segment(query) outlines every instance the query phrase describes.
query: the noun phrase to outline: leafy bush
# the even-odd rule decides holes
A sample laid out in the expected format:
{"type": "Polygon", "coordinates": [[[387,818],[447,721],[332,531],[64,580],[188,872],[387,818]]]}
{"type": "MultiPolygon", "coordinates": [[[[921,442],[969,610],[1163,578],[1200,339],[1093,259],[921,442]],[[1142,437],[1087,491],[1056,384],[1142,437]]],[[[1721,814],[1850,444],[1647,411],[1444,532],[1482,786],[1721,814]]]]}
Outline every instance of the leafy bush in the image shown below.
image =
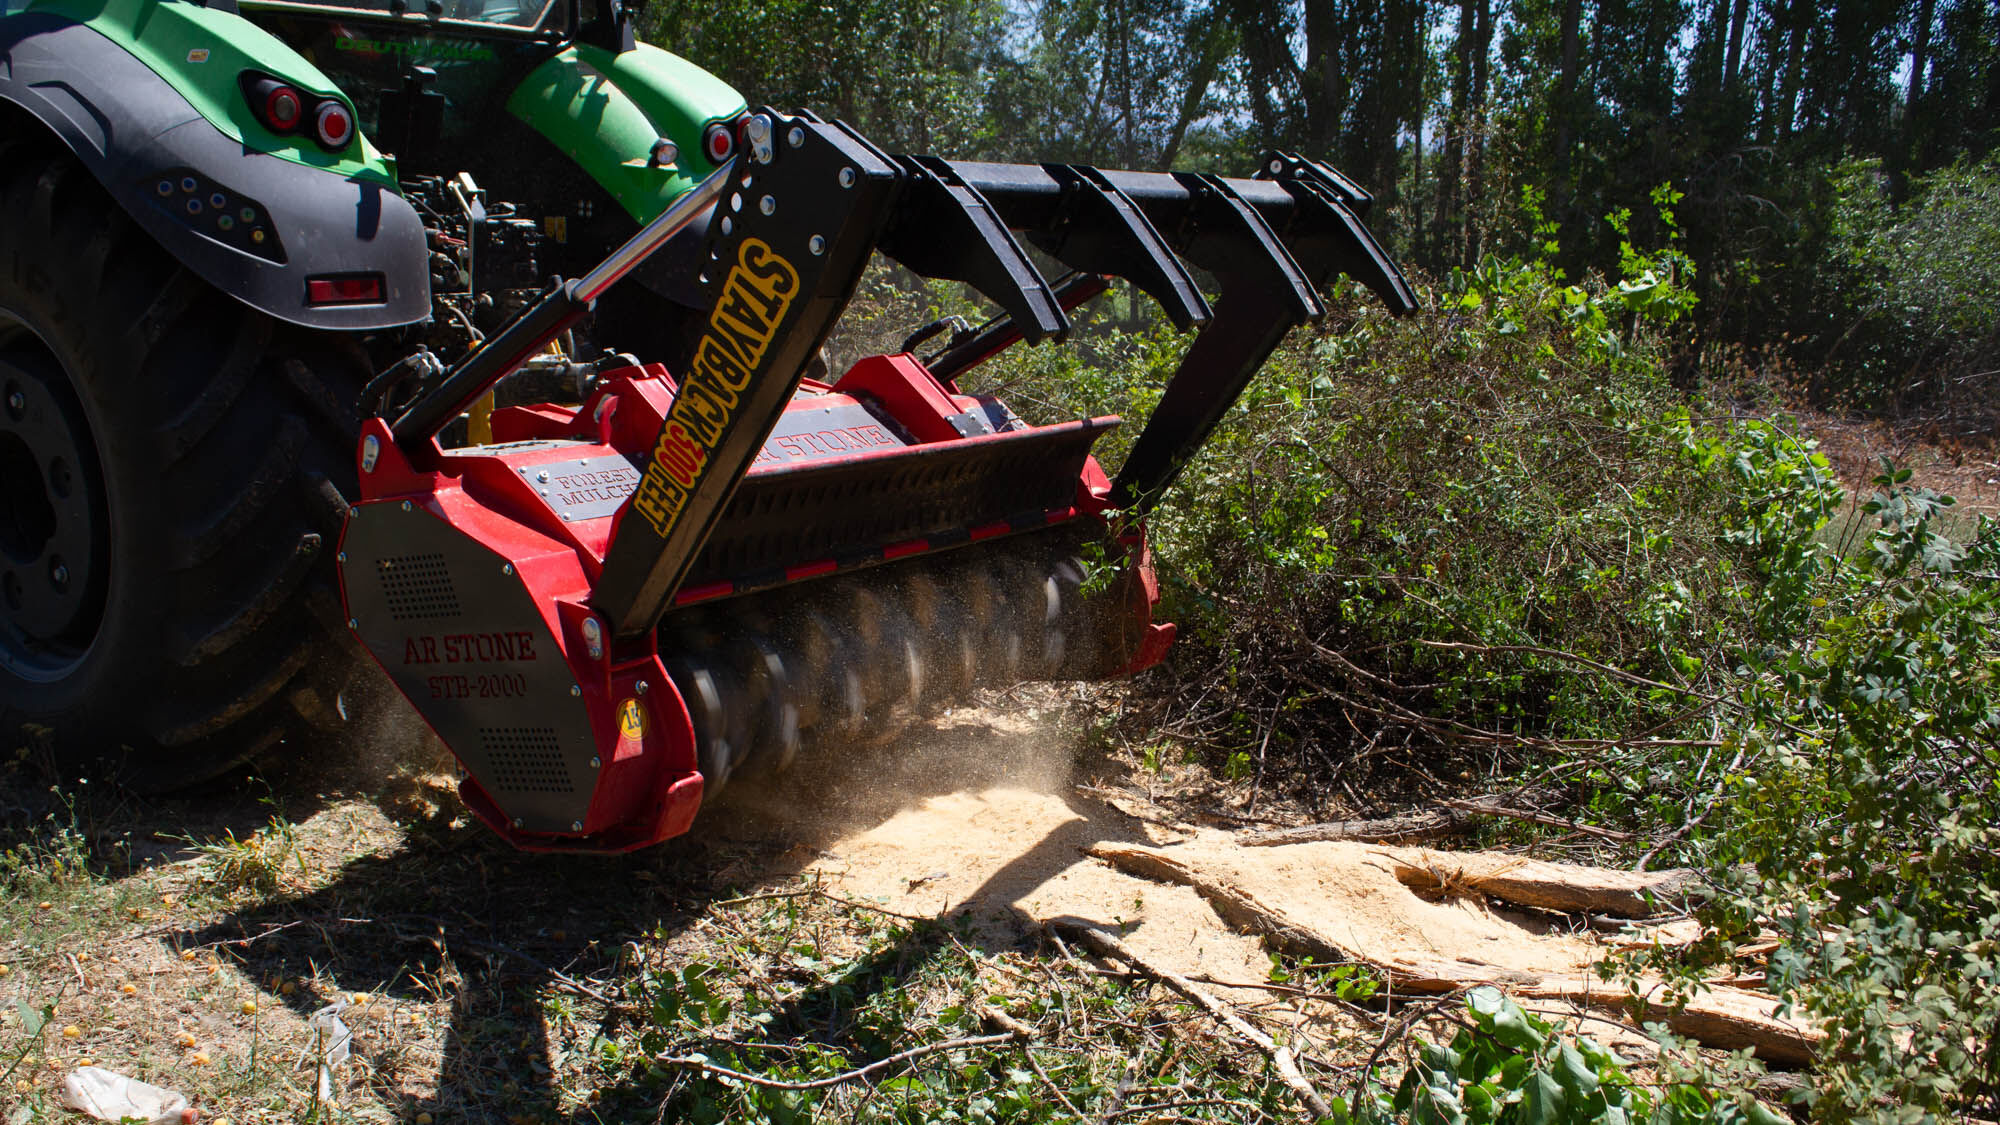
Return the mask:
{"type": "MultiPolygon", "coordinates": [[[[1218,768],[1273,782],[1320,808],[1338,780],[1389,787],[1417,777],[1390,755],[1415,745],[1426,763],[1458,773],[1508,769],[1493,751],[1517,738],[1618,738],[1678,732],[1686,698],[1719,667],[1742,549],[1721,539],[1725,481],[1686,453],[1698,425],[1661,371],[1665,326],[1686,313],[1685,259],[1628,249],[1627,274],[1619,283],[1564,284],[1547,263],[1490,259],[1429,292],[1438,314],[1396,321],[1356,290],[1341,291],[1321,332],[1298,335],[1267,365],[1151,521],[1172,618],[1185,627],[1160,698],[1203,701],[1175,720],[1202,733],[1218,768]],[[1576,656],[1629,671],[1630,679],[1574,676],[1576,656]]],[[[984,376],[1044,419],[1107,411],[1143,417],[1184,344],[1169,331],[1109,332],[1091,341],[1097,355],[1043,349],[1006,361],[984,376]]]]}
{"type": "Polygon", "coordinates": [[[1782,1120],[1747,1094],[1720,1096],[1694,1083],[1670,1080],[1654,1088],[1633,1080],[1621,1059],[1586,1036],[1568,1037],[1489,986],[1468,993],[1462,1029],[1447,1046],[1417,1042],[1417,1058],[1391,1093],[1379,1088],[1366,1093],[1347,1119],[1358,1123],[1404,1121],[1419,1125],[1579,1125],[1586,1123],[1645,1122],[1658,1125],[1775,1125],[1782,1120]]]}
{"type": "Polygon", "coordinates": [[[1845,311],[1823,360],[1857,387],[1863,406],[1882,407],[1957,398],[1989,379],[2000,364],[2000,156],[1979,164],[1962,162],[1917,180],[1902,207],[1892,206],[1888,181],[1875,160],[1849,162],[1836,171],[1827,297],[1845,311]]]}
{"type": "Polygon", "coordinates": [[[1782,941],[1769,963],[1770,988],[1828,1032],[1811,1101],[1820,1119],[1906,1121],[1994,1107],[2000,1086],[2000,797],[2000,621],[2000,526],[1982,519],[1970,544],[1956,543],[1937,528],[1951,501],[1886,467],[1864,509],[1881,523],[1863,551],[1837,558],[1811,536],[1812,520],[1795,516],[1773,552],[1819,572],[1810,582],[1766,584],[1756,605],[1763,635],[1740,650],[1730,739],[1744,764],[1728,776],[1711,843],[1716,880],[1726,891],[1704,909],[1707,937],[1685,957],[1654,957],[1687,979],[1730,961],[1736,948],[1767,927],[1782,941]]]}

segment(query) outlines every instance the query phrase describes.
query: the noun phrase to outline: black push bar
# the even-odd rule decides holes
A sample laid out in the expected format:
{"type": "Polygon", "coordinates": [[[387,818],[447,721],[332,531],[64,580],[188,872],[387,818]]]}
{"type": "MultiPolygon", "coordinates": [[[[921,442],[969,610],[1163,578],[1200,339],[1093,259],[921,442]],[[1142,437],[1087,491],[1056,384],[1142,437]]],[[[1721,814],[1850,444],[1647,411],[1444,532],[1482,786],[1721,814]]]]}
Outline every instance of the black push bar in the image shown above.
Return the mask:
{"type": "Polygon", "coordinates": [[[1153,506],[1290,329],[1324,313],[1316,292],[1338,271],[1366,284],[1398,315],[1417,310],[1415,293],[1363,221],[1371,198],[1337,171],[1289,153],[1269,153],[1255,178],[1103,170],[1083,165],[1012,165],[889,155],[844,124],[764,110],[755,117],[756,144],[675,203],[585,277],[556,285],[394,419],[391,430],[406,447],[431,440],[445,424],[591,309],[594,299],[699,216],[715,210],[704,249],[709,317],[634,497],[623,507],[592,599],[623,639],[649,634],[664,613],[877,249],[924,277],[962,280],[999,306],[1003,314],[935,359],[932,372],[945,383],[1013,342],[1063,336],[1069,329],[1068,310],[1103,291],[1109,277],[1124,278],[1156,300],[1177,328],[1200,330],[1113,483],[1113,504],[1142,513],[1153,506]],[[1071,270],[1059,286],[1045,280],[1015,234],[1071,270]],[[1212,275],[1219,292],[1212,306],[1189,267],[1212,275]]]}

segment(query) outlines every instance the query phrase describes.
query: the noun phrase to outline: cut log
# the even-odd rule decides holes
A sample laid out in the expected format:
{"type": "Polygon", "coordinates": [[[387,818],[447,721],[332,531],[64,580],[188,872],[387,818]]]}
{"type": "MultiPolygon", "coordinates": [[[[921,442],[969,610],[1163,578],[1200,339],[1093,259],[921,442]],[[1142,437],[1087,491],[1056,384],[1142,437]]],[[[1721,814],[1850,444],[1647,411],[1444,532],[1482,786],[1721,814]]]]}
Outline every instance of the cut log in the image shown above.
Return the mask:
{"type": "MultiPolygon", "coordinates": [[[[1810,1065],[1820,1035],[1775,1015],[1777,1001],[1770,996],[1731,987],[1709,987],[1677,1011],[1667,1005],[1640,1001],[1640,1021],[1664,1023],[1671,1030],[1710,1047],[1728,1050],[1750,1048],[1761,1059],[1790,1066],[1810,1065]]],[[[1509,991],[1526,998],[1564,1000],[1629,1017],[1630,995],[1600,983],[1561,982],[1530,986],[1507,986],[1509,991]]]]}
{"type": "Polygon", "coordinates": [[[1653,872],[1631,872],[1539,861],[1512,856],[1405,849],[1393,856],[1395,877],[1407,886],[1453,893],[1478,893],[1529,908],[1568,913],[1610,914],[1629,918],[1656,915],[1699,886],[1699,875],[1684,869],[1653,872]]]}
{"type": "Polygon", "coordinates": [[[1296,926],[1282,919],[1280,913],[1255,901],[1249,892],[1226,881],[1202,878],[1200,874],[1167,850],[1117,844],[1099,844],[1086,848],[1087,853],[1105,859],[1129,873],[1191,887],[1203,895],[1223,920],[1239,930],[1261,935],[1274,951],[1335,962],[1357,959],[1308,927],[1296,926]]]}
{"type": "MultiPolygon", "coordinates": [[[[1101,842],[1085,850],[1127,872],[1193,887],[1234,927],[1260,935],[1272,949],[1318,959],[1363,962],[1382,972],[1396,992],[1441,993],[1490,983],[1525,998],[1569,1001],[1630,1018],[1629,1007],[1705,1044],[1732,1049],[1749,1047],[1768,1060],[1796,1065],[1810,1061],[1818,1032],[1777,1016],[1775,998],[1734,988],[1709,988],[1678,1011],[1650,1000],[1635,1003],[1627,992],[1597,980],[1594,965],[1607,950],[1585,937],[1540,929],[1466,904],[1426,902],[1411,891],[1409,884],[1464,887],[1461,870],[1493,879],[1496,886],[1526,898],[1538,884],[1521,876],[1517,857],[1394,852],[1351,844],[1317,843],[1275,852],[1254,852],[1224,843],[1161,848],[1101,842]]],[[[1677,873],[1633,874],[1542,864],[1573,880],[1583,871],[1631,881],[1663,880],[1677,873]]],[[[1644,892],[1629,883],[1609,888],[1638,902],[1644,892]]],[[[1589,908],[1603,910],[1608,896],[1598,895],[1589,908]]],[[[1539,892],[1540,903],[1557,901],[1539,892]]]]}

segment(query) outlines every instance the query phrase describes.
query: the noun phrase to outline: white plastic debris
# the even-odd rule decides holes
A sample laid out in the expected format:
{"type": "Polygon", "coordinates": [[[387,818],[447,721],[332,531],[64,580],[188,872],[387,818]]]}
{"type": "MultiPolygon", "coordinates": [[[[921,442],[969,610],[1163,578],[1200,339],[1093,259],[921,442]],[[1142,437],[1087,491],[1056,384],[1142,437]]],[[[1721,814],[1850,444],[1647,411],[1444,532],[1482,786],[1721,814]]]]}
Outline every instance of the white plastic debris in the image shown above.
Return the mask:
{"type": "Polygon", "coordinates": [[[348,1000],[343,999],[313,1012],[308,1022],[315,1036],[315,1045],[319,1052],[317,1086],[318,1101],[324,1105],[332,1103],[332,1071],[350,1058],[352,1033],[339,1014],[349,1006],[348,1000]]]}
{"type": "Polygon", "coordinates": [[[160,1087],[99,1067],[88,1066],[76,1069],[64,1078],[61,1093],[62,1105],[101,1120],[116,1122],[141,1121],[151,1125],[179,1125],[190,1103],[182,1093],[160,1087]]]}

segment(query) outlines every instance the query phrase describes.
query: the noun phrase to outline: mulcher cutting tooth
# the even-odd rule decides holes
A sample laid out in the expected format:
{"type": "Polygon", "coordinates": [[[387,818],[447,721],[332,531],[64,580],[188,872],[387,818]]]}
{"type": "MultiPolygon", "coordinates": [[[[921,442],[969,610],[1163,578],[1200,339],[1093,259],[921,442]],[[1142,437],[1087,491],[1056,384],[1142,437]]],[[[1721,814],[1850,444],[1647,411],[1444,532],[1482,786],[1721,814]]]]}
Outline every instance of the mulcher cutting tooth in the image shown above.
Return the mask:
{"type": "Polygon", "coordinates": [[[921,700],[926,675],[925,660],[917,642],[917,635],[894,597],[887,591],[879,592],[857,585],[850,591],[851,610],[866,657],[866,665],[877,673],[871,678],[870,702],[873,709],[915,714],[921,700]]]}
{"type": "Polygon", "coordinates": [[[801,742],[799,705],[790,670],[783,654],[776,644],[762,631],[747,631],[731,645],[731,660],[740,670],[741,679],[750,689],[750,707],[757,711],[761,720],[757,725],[751,758],[754,764],[780,770],[788,768],[796,759],[801,742]]]}
{"type": "Polygon", "coordinates": [[[857,737],[865,726],[867,715],[867,694],[865,678],[865,652],[854,636],[829,615],[815,608],[805,608],[798,618],[797,648],[808,668],[815,669],[805,691],[815,720],[808,728],[808,745],[824,744],[829,739],[857,737]]]}

